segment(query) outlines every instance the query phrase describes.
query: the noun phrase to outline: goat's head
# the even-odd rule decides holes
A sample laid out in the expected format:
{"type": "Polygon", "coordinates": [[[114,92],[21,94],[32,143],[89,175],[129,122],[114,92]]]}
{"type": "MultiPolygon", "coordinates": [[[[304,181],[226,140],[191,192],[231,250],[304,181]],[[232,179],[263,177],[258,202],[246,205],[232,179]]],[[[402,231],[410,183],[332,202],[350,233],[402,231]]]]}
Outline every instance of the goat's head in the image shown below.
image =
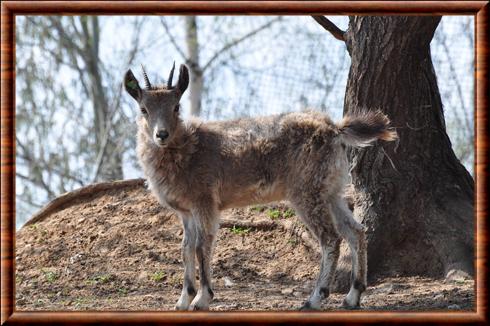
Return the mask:
{"type": "Polygon", "coordinates": [[[177,85],[172,86],[172,80],[175,66],[175,62],[168,77],[167,85],[163,86],[152,86],[144,69],[143,74],[145,82],[145,89],[140,88],[139,83],[130,69],[126,72],[124,80],[124,86],[126,90],[138,103],[140,108],[144,126],[149,137],[157,145],[161,147],[165,147],[173,141],[178,132],[182,122],[179,117],[180,100],[189,83],[189,77],[188,68],[184,65],[180,66],[177,85]]]}

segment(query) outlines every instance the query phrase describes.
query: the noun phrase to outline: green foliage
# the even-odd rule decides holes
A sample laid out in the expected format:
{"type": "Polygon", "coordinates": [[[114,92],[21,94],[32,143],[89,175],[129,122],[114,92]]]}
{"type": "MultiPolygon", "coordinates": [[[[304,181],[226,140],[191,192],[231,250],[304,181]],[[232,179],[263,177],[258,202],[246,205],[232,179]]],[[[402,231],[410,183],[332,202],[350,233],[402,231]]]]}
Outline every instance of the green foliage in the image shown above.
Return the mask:
{"type": "Polygon", "coordinates": [[[234,225],[231,229],[230,229],[232,233],[239,235],[243,235],[247,234],[250,230],[250,228],[243,227],[237,226],[234,225]]]}
{"type": "Polygon", "coordinates": [[[54,272],[53,271],[49,271],[42,269],[41,271],[43,274],[45,278],[48,283],[53,283],[57,280],[59,276],[54,272]]]}
{"type": "Polygon", "coordinates": [[[124,287],[119,287],[117,291],[119,295],[123,295],[123,296],[127,295],[128,291],[128,289],[124,287]]]}
{"type": "Polygon", "coordinates": [[[108,274],[103,274],[94,277],[88,280],[87,283],[92,285],[97,284],[104,284],[108,283],[112,278],[112,275],[108,274]]]}
{"type": "Polygon", "coordinates": [[[267,216],[268,215],[273,220],[282,218],[285,219],[295,216],[295,213],[293,209],[289,208],[283,211],[283,210],[276,208],[271,208],[266,211],[267,216]]]}
{"type": "Polygon", "coordinates": [[[295,213],[293,209],[289,208],[285,211],[284,210],[283,217],[286,218],[290,218],[295,216],[295,213]]]}
{"type": "Polygon", "coordinates": [[[166,275],[167,274],[163,271],[157,271],[151,275],[151,279],[155,282],[161,282],[166,275]]]}
{"type": "Polygon", "coordinates": [[[74,306],[77,308],[79,308],[90,303],[92,299],[89,297],[77,297],[74,301],[74,306]]]}
{"type": "Polygon", "coordinates": [[[277,209],[268,209],[266,212],[267,215],[272,219],[279,219],[281,215],[281,212],[277,209]]]}

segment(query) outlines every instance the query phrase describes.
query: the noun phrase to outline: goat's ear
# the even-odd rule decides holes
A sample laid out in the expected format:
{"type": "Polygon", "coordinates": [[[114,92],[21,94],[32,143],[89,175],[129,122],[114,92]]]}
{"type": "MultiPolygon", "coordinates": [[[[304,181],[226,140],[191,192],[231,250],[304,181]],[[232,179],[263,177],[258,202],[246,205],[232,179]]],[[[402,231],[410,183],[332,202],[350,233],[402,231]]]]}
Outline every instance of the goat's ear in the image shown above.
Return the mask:
{"type": "Polygon", "coordinates": [[[179,76],[177,84],[177,89],[179,90],[180,94],[183,94],[187,88],[189,83],[189,74],[188,69],[185,65],[181,64],[179,70],[179,76]]]}
{"type": "Polygon", "coordinates": [[[128,70],[125,75],[124,80],[124,86],[126,91],[138,102],[141,98],[141,94],[142,92],[138,82],[131,70],[128,70]]]}

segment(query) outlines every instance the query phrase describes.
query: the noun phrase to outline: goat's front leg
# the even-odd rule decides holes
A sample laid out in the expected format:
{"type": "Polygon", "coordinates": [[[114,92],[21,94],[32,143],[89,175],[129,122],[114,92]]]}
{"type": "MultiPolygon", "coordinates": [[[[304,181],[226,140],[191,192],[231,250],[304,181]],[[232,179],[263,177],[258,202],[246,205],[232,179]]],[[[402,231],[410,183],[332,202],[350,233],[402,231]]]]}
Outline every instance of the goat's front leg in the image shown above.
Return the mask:
{"type": "Polygon", "coordinates": [[[211,263],[212,257],[212,253],[217,231],[219,227],[219,221],[218,216],[216,213],[205,210],[198,213],[196,217],[197,240],[196,247],[196,251],[200,274],[200,288],[190,307],[191,310],[207,310],[214,295],[212,288],[211,263]]]}
{"type": "Polygon", "coordinates": [[[189,307],[191,302],[196,295],[195,278],[196,278],[195,269],[196,241],[196,224],[191,214],[181,216],[182,221],[184,228],[184,234],[182,244],[182,258],[184,266],[184,278],[182,292],[180,297],[175,307],[176,310],[187,310],[189,307]]]}

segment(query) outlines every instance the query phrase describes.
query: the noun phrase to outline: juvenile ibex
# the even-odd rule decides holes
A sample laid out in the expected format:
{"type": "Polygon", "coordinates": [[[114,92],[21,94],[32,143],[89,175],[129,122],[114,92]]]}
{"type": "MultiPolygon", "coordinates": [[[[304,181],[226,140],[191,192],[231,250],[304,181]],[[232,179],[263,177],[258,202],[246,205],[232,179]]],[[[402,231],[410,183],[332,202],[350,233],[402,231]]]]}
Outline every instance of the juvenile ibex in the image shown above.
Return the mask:
{"type": "Polygon", "coordinates": [[[291,113],[229,121],[201,123],[197,121],[183,122],[179,116],[179,102],[189,83],[189,74],[186,66],[181,64],[177,85],[172,86],[173,66],[166,86],[152,86],[144,70],[145,89],[141,88],[131,70],[127,71],[124,82],[126,91],[138,102],[141,113],[138,119],[137,153],[150,189],[161,204],[174,210],[183,223],[182,257],[184,264],[184,281],[181,295],[176,305],[177,310],[207,310],[213,297],[210,267],[214,242],[218,228],[220,211],[228,208],[288,199],[300,218],[319,241],[322,254],[319,277],[311,294],[301,309],[320,309],[322,299],[329,297],[329,290],[336,268],[341,237],[348,241],[352,254],[352,285],[343,303],[347,307],[359,307],[361,293],[366,289],[366,245],[363,226],[354,219],[342,195],[348,176],[348,164],[344,146],[365,146],[378,139],[390,141],[396,138],[396,133],[389,128],[389,119],[380,112],[368,112],[355,116],[347,116],[338,124],[333,123],[325,114],[314,112],[291,113]],[[200,290],[196,291],[195,281],[196,273],[195,259],[196,255],[199,266],[200,290]]]}

